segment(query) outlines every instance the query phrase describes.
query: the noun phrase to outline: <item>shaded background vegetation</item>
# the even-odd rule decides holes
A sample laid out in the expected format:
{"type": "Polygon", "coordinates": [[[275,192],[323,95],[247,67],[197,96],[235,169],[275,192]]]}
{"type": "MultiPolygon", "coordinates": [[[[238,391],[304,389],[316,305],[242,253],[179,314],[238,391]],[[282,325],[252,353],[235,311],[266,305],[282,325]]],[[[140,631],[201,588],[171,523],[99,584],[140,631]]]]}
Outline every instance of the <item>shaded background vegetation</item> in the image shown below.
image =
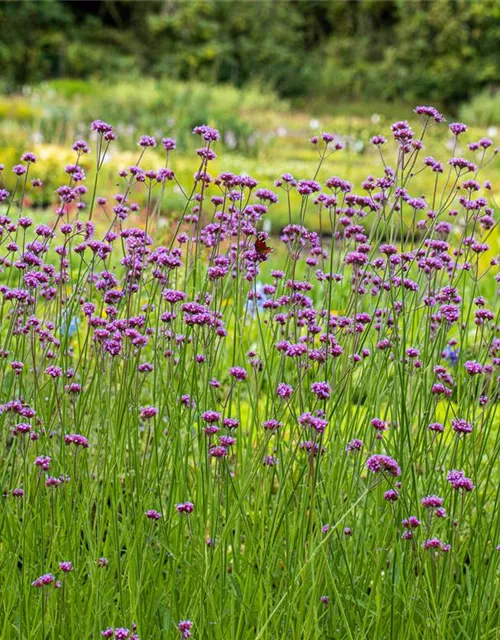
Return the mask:
{"type": "Polygon", "coordinates": [[[185,80],[229,83],[240,86],[257,81],[277,91],[279,95],[301,101],[306,97],[319,96],[325,101],[333,99],[434,100],[452,106],[469,99],[480,90],[497,91],[500,65],[500,3],[489,0],[480,2],[442,0],[430,1],[383,0],[340,1],[184,2],[165,0],[160,2],[27,0],[0,3],[0,61],[5,91],[55,77],[124,79],[147,75],[185,80]]]}

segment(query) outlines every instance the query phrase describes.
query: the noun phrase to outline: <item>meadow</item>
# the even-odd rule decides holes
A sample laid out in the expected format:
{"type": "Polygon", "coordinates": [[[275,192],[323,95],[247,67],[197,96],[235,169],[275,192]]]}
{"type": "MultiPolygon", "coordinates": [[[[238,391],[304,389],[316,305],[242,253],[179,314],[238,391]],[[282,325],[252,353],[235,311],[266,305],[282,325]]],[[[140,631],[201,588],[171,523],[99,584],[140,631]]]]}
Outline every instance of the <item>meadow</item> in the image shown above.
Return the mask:
{"type": "Polygon", "coordinates": [[[323,115],[314,122],[268,92],[244,93],[226,87],[221,106],[171,86],[172,121],[161,129],[166,117],[158,106],[158,123],[141,130],[141,99],[156,105],[146,86],[135,102],[112,92],[53,86],[8,99],[0,135],[5,161],[0,174],[0,391],[1,395],[0,638],[29,640],[71,638],[160,639],[497,638],[499,624],[500,518],[498,485],[500,480],[498,247],[496,187],[500,167],[494,142],[481,128],[446,120],[435,107],[402,108],[391,125],[390,113],[323,115]]]}

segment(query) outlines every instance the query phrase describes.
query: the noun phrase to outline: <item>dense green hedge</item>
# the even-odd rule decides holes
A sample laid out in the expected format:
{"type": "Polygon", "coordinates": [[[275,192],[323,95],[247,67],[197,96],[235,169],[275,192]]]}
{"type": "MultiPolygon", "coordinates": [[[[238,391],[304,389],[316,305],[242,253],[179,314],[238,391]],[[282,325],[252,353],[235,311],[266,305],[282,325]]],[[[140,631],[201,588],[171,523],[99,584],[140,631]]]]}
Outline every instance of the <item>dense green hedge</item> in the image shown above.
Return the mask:
{"type": "Polygon", "coordinates": [[[480,2],[443,0],[433,1],[375,0],[323,2],[314,0],[285,1],[187,2],[168,0],[162,2],[27,0],[0,3],[0,63],[6,90],[54,77],[139,78],[142,74],[246,85],[249,80],[259,81],[287,97],[320,95],[327,101],[335,98],[430,99],[454,105],[473,96],[479,90],[496,86],[500,64],[500,3],[490,0],[480,2]]]}

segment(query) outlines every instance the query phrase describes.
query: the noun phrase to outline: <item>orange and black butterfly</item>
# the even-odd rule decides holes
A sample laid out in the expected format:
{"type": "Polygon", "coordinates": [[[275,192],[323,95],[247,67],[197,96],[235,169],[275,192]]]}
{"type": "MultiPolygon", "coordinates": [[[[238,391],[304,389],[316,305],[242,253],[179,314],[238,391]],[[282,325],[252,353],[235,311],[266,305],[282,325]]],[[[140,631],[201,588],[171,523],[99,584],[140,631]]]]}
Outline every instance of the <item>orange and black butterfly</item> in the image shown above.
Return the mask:
{"type": "Polygon", "coordinates": [[[257,234],[257,235],[254,247],[255,251],[260,258],[265,258],[269,253],[273,251],[273,249],[267,245],[266,238],[266,234],[261,232],[257,234]]]}

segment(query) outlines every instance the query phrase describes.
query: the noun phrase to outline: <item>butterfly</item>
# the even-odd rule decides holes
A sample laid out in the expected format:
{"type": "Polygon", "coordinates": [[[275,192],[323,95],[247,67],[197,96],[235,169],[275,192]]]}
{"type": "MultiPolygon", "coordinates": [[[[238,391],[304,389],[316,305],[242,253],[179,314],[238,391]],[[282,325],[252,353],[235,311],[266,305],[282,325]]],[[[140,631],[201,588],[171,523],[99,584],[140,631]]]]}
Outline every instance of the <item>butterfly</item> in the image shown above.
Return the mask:
{"type": "Polygon", "coordinates": [[[256,239],[254,247],[255,251],[259,257],[264,258],[271,252],[274,250],[266,244],[266,234],[262,233],[258,233],[256,239]]]}

